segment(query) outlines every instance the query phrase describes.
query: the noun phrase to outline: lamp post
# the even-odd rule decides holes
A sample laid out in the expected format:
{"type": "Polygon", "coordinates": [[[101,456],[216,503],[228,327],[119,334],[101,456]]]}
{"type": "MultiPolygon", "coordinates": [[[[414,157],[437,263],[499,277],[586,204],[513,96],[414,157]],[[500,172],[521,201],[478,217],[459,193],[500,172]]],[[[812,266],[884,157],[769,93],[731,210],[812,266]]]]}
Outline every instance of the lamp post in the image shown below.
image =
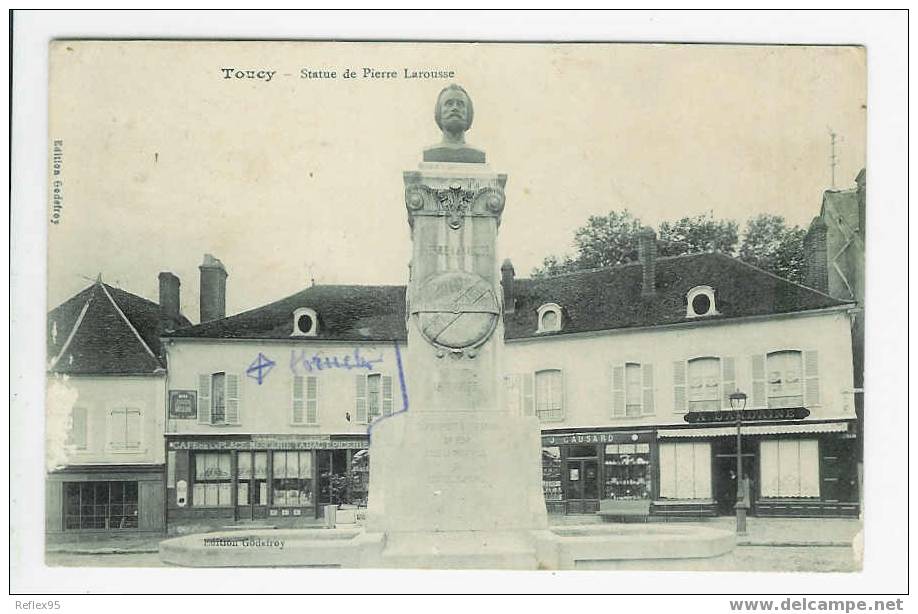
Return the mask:
{"type": "Polygon", "coordinates": [[[736,419],[736,449],[737,469],[736,473],[737,477],[736,516],[736,533],[742,535],[746,534],[746,515],[748,503],[746,499],[743,476],[742,461],[742,437],[741,433],[742,419],[742,413],[745,408],[748,395],[736,389],[729,397],[731,408],[735,413],[736,419]]]}

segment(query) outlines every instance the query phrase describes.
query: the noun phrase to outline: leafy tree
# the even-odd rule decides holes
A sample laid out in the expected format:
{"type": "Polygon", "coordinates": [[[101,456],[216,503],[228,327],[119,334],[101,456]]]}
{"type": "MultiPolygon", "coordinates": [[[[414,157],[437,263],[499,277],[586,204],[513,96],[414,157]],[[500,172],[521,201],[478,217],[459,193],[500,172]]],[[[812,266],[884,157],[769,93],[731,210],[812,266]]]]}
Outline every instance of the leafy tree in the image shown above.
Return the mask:
{"type": "Polygon", "coordinates": [[[781,277],[800,283],[804,282],[804,241],[806,230],[798,226],[788,227],[783,216],[764,213],[749,219],[743,235],[743,242],[739,252],[739,258],[744,261],[781,277]]]}
{"type": "Polygon", "coordinates": [[[640,221],[627,210],[610,212],[604,216],[590,216],[585,225],[576,230],[574,242],[578,254],[574,257],[568,256],[561,257],[549,256],[543,260],[543,265],[533,271],[533,277],[541,277],[580,270],[604,267],[630,262],[637,259],[638,241],[637,235],[642,226],[640,221]]]}
{"type": "Polygon", "coordinates": [[[674,222],[663,221],[659,226],[658,239],[658,253],[662,256],[669,256],[716,251],[729,255],[734,255],[738,238],[738,227],[735,221],[715,219],[712,212],[691,217],[684,217],[674,222]]]}

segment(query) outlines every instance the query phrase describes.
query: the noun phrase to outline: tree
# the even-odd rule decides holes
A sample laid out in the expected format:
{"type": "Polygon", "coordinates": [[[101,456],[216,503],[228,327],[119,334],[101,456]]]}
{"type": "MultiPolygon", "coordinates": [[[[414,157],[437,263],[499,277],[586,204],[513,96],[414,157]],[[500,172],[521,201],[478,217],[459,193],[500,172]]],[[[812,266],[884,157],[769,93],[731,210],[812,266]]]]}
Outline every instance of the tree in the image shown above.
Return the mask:
{"type": "Polygon", "coordinates": [[[745,262],[797,283],[804,283],[804,239],[807,231],[798,226],[788,227],[783,216],[763,213],[750,219],[747,224],[743,236],[743,242],[739,252],[739,258],[745,262]]]}
{"type": "Polygon", "coordinates": [[[736,222],[727,220],[718,220],[714,218],[712,211],[707,213],[691,217],[684,217],[674,222],[663,221],[659,226],[658,239],[658,253],[662,256],[669,256],[716,251],[732,256],[735,252],[738,239],[738,227],[736,222]]]}

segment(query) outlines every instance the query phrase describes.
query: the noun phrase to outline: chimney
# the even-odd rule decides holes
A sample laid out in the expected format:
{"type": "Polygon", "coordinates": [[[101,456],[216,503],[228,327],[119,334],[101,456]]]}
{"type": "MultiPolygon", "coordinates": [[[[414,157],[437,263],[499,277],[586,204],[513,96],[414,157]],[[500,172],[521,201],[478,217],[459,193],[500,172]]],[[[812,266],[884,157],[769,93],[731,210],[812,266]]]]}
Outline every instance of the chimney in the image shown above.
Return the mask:
{"type": "Polygon", "coordinates": [[[205,254],[203,264],[199,266],[200,272],[200,319],[201,323],[225,317],[226,279],[228,275],[222,262],[209,254],[205,254]]]}
{"type": "Polygon", "coordinates": [[[827,245],[827,227],[821,216],[817,216],[812,222],[804,240],[805,276],[805,285],[825,293],[828,293],[828,268],[827,245]]]}
{"type": "Polygon", "coordinates": [[[501,283],[503,291],[503,300],[505,313],[514,313],[515,309],[515,305],[513,291],[513,284],[515,275],[515,271],[510,259],[505,259],[500,269],[501,273],[501,283]]]}
{"type": "Polygon", "coordinates": [[[170,272],[160,272],[158,277],[159,281],[159,303],[162,315],[174,322],[180,317],[180,280],[177,276],[170,272]]]}
{"type": "Polygon", "coordinates": [[[643,273],[642,286],[642,296],[650,296],[655,294],[657,244],[655,231],[649,227],[644,227],[638,232],[639,246],[639,259],[642,264],[643,273]]]}

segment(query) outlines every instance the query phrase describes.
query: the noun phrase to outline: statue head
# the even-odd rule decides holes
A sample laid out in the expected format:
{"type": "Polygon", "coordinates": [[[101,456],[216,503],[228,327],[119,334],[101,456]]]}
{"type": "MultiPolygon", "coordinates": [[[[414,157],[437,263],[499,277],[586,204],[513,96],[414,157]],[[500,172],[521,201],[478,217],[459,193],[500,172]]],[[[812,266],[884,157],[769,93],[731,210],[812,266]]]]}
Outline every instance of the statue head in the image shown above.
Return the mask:
{"type": "Polygon", "coordinates": [[[464,88],[456,84],[450,84],[442,90],[438,96],[435,109],[435,121],[444,134],[444,141],[463,143],[464,139],[463,135],[471,126],[474,114],[472,101],[464,88]]]}

